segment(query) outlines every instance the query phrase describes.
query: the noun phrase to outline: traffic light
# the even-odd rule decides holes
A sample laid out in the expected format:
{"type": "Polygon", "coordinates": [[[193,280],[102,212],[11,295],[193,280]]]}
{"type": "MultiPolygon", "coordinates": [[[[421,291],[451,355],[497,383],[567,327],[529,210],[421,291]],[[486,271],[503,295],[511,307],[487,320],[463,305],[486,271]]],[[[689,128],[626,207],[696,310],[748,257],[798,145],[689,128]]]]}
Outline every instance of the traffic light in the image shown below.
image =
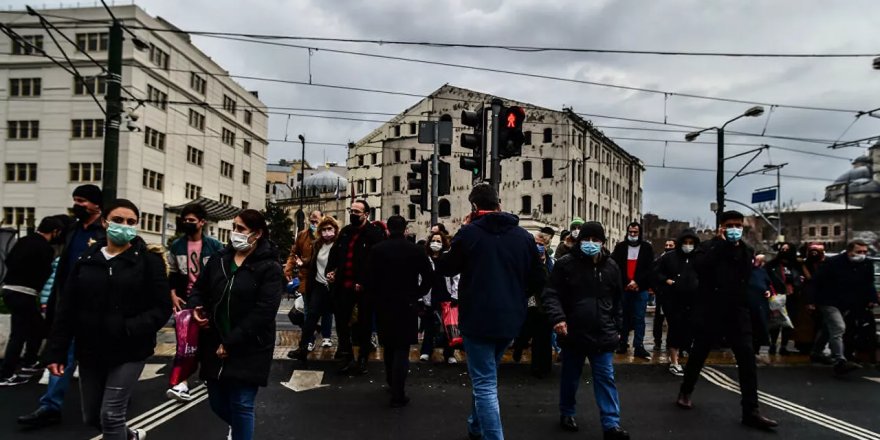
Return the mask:
{"type": "Polygon", "coordinates": [[[461,120],[463,125],[474,128],[474,133],[462,133],[460,143],[462,147],[473,150],[473,155],[469,157],[463,155],[460,159],[460,168],[471,172],[474,179],[480,179],[484,176],[485,156],[485,117],[484,108],[473,111],[464,110],[461,114],[461,120]]]}
{"type": "Polygon", "coordinates": [[[444,114],[439,117],[438,134],[439,157],[452,156],[452,116],[448,114],[444,114]]]}
{"type": "Polygon", "coordinates": [[[450,194],[451,190],[451,173],[450,164],[442,160],[438,160],[439,167],[438,188],[438,196],[442,197],[450,194]]]}
{"type": "Polygon", "coordinates": [[[499,140],[498,144],[499,148],[499,158],[503,159],[512,157],[521,156],[524,139],[522,128],[525,117],[525,110],[521,107],[516,106],[502,109],[499,120],[499,140]]]}
{"type": "Polygon", "coordinates": [[[410,165],[413,172],[408,174],[408,190],[414,190],[418,192],[416,195],[410,195],[410,201],[415,204],[420,206],[422,212],[428,211],[428,201],[430,197],[429,184],[430,160],[424,160],[410,165]]]}

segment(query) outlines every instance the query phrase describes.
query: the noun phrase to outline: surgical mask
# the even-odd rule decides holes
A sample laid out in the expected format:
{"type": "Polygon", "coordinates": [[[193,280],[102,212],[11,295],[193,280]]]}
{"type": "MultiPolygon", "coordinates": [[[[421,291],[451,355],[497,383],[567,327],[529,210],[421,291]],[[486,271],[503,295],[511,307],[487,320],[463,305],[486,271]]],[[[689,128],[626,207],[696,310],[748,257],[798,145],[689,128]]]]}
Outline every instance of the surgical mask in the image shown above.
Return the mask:
{"type": "Polygon", "coordinates": [[[252,234],[246,234],[235,232],[231,232],[230,236],[230,240],[233,247],[236,251],[240,251],[242,252],[247,251],[253,247],[253,244],[248,241],[251,235],[252,234]]]}
{"type": "Polygon", "coordinates": [[[853,255],[849,256],[850,261],[854,263],[859,263],[863,262],[866,258],[866,255],[862,254],[855,254],[857,255],[853,255]]]}
{"type": "Polygon", "coordinates": [[[588,256],[593,256],[598,255],[601,249],[601,244],[587,241],[582,241],[580,244],[580,248],[583,253],[588,256]]]}
{"type": "Polygon", "coordinates": [[[354,214],[350,214],[349,219],[349,223],[354,225],[358,225],[358,226],[362,224],[362,219],[360,215],[354,214]]]}
{"type": "Polygon", "coordinates": [[[639,237],[637,236],[633,236],[629,235],[625,238],[631,243],[634,243],[638,241],[639,239],[639,237]]]}
{"type": "Polygon", "coordinates": [[[572,238],[573,239],[577,239],[579,234],[579,230],[577,229],[573,229],[575,230],[572,230],[570,235],[572,238]]]}
{"type": "Polygon", "coordinates": [[[315,232],[317,229],[317,225],[315,224],[311,224],[310,223],[309,228],[311,232],[315,232]]]}
{"type": "Polygon", "coordinates": [[[73,204],[72,210],[74,217],[81,221],[87,220],[91,215],[86,207],[78,204],[73,204]]]}
{"type": "Polygon", "coordinates": [[[322,230],[321,235],[324,240],[329,242],[330,241],[334,239],[336,235],[334,231],[323,231],[322,230]]]}
{"type": "Polygon", "coordinates": [[[109,223],[107,231],[107,237],[114,245],[121,246],[127,244],[137,236],[137,231],[135,227],[113,223],[109,223]]]}
{"type": "Polygon", "coordinates": [[[686,254],[692,253],[695,248],[695,246],[693,245],[682,245],[681,250],[686,254]]]}
{"type": "Polygon", "coordinates": [[[183,223],[181,226],[181,231],[186,235],[192,235],[196,233],[198,229],[198,224],[194,223],[183,223]]]}
{"type": "Polygon", "coordinates": [[[537,245],[537,249],[539,254],[543,255],[545,252],[545,246],[543,245],[537,245]]]}
{"type": "Polygon", "coordinates": [[[430,248],[433,252],[437,252],[441,251],[443,247],[442,243],[438,242],[431,242],[429,246],[430,248]]]}
{"type": "Polygon", "coordinates": [[[725,229],[725,234],[728,241],[732,242],[736,242],[742,239],[743,232],[743,228],[738,228],[732,227],[725,229]]]}

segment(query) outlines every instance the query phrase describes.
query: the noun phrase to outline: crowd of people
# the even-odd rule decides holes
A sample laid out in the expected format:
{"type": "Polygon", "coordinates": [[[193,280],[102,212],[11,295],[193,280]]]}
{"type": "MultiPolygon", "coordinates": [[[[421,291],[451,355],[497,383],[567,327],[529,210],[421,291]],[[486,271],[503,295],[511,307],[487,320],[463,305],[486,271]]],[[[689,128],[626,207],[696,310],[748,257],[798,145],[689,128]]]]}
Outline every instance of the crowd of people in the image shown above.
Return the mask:
{"type": "MultiPolygon", "coordinates": [[[[648,303],[655,301],[654,351],[661,350],[665,323],[670,374],[683,378],[675,403],[684,410],[693,408],[692,394],[708,354],[720,346],[730,347],[736,358],[742,397],[742,424],[761,429],[776,428],[777,422],[761,415],[758,405],[757,366],[763,345],[772,354],[808,353],[813,362],[832,365],[835,375],[857,370],[854,352],[876,352],[872,307],[878,302],[866,243],[853,239],[844,253],[826,258],[821,244],[808,244],[798,251],[793,243],[781,243],[770,261],[742,241],[744,215],[732,210],[721,214],[717,235],[705,241],[689,230],[667,241],[659,258],[637,222],[631,223],[623,240],[610,250],[603,225],[576,217],[560,235],[560,245],[550,248],[556,231],[545,226],[533,235],[518,225],[518,217],[502,211],[498,195],[490,185],[479,184],[468,195],[472,210],[454,236],[441,224],[433,225],[425,240],[418,240],[403,216],[372,222],[367,201],[353,201],[346,227],[319,211],[312,212],[282,266],[263,214],[245,209],[234,217],[229,243],[221,243],[206,234],[207,211],[196,203],[186,206],[178,217],[179,235],[166,250],[138,238],[139,208],[124,198],[104,204],[99,187],[84,184],[73,191],[73,221],[67,216],[45,217],[33,234],[19,240],[7,258],[8,274],[2,289],[4,302],[12,314],[12,330],[0,374],[0,386],[20,385],[46,368],[49,384],[35,411],[17,418],[20,424],[35,427],[59,423],[66,390],[75,371],[79,371],[83,419],[110,440],[143,440],[147,432],[126,425],[127,405],[147,359],[154,354],[157,332],[173,317],[191,316],[198,329],[197,361],[200,379],[206,383],[211,410],[227,425],[231,440],[253,439],[257,390],[267,385],[276,342],[276,315],[287,285],[302,298],[303,317],[294,308],[290,316],[302,329],[299,345],[287,355],[306,366],[320,334],[322,347],[332,347],[334,322],[340,374],[368,375],[370,356],[381,346],[390,407],[404,407],[411,401],[406,391],[410,348],[420,343],[420,361],[451,364],[466,356],[473,397],[466,428],[469,439],[503,439],[498,393],[498,366],[508,349],[517,363],[529,349],[530,371],[535,377],[551,376],[554,352],[561,365],[559,384],[559,423],[564,430],[577,431],[576,396],[587,360],[604,439],[625,439],[613,362],[615,353],[652,359],[645,344],[648,303]],[[47,343],[42,363],[38,352],[44,339],[47,343]]],[[[184,402],[193,400],[186,375],[172,375],[166,397],[184,402]]]]}

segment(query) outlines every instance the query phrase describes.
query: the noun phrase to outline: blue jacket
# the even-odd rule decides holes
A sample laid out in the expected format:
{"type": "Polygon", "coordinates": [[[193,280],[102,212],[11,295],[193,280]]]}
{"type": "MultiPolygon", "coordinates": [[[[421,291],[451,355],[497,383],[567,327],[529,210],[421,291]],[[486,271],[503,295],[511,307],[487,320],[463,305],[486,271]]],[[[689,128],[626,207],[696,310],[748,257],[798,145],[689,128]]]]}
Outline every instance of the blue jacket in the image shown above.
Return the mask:
{"type": "MultiPolygon", "coordinates": [[[[170,288],[175,291],[179,297],[185,298],[187,294],[188,276],[187,246],[188,238],[184,235],[173,241],[169,250],[167,259],[169,270],[169,280],[170,288]]],[[[202,246],[200,258],[200,272],[210,258],[225,247],[218,240],[203,234],[202,239],[202,246]]]]}
{"type": "Polygon", "coordinates": [[[512,339],[518,335],[525,320],[528,296],[537,293],[539,296],[546,278],[533,236],[518,225],[518,217],[511,214],[498,212],[481,216],[468,225],[462,227],[452,240],[451,249],[437,260],[437,272],[445,276],[461,275],[459,285],[459,310],[460,330],[464,336],[489,339],[512,339]]]}

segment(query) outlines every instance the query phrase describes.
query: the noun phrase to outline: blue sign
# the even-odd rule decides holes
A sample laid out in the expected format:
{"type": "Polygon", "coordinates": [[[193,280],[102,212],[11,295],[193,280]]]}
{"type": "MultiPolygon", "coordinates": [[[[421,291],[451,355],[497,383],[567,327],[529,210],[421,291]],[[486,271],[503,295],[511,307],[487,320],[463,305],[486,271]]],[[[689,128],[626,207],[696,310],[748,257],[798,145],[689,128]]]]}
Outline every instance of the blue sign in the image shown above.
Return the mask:
{"type": "Polygon", "coordinates": [[[769,189],[753,192],[752,196],[751,203],[761,203],[765,202],[774,201],[777,197],[777,189],[773,188],[774,189],[769,189]]]}

